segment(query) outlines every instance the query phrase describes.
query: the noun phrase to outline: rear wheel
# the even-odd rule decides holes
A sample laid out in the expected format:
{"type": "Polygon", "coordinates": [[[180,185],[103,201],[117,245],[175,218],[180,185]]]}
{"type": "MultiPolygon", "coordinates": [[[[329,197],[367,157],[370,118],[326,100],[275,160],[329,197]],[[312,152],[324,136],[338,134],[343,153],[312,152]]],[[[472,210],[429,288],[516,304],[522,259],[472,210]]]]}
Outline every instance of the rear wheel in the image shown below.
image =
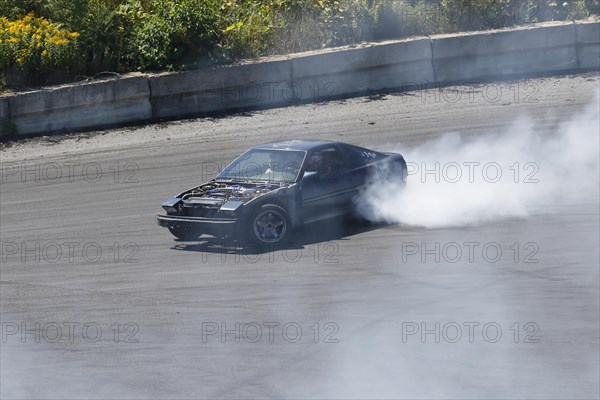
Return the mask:
{"type": "Polygon", "coordinates": [[[406,184],[407,178],[407,167],[406,163],[403,159],[399,161],[392,162],[390,167],[389,174],[388,178],[390,182],[398,182],[402,184],[406,184]]]}
{"type": "Polygon", "coordinates": [[[274,246],[282,243],[286,241],[290,234],[291,228],[290,218],[286,210],[282,207],[272,204],[267,204],[259,208],[257,212],[252,215],[249,219],[248,230],[249,241],[260,246],[274,246]]]}

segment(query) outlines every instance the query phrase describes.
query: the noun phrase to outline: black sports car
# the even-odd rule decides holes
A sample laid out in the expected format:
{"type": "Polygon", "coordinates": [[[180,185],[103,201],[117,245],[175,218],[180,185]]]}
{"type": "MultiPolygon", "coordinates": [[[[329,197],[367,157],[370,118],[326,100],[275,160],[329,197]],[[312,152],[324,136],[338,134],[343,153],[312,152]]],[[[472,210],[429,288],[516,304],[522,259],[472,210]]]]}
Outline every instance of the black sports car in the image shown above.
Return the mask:
{"type": "Polygon", "coordinates": [[[165,201],[162,205],[167,214],[157,216],[158,224],[169,229],[175,237],[185,240],[193,240],[204,234],[250,242],[260,245],[273,245],[284,242],[293,228],[306,223],[352,213],[353,209],[353,199],[377,171],[383,171],[389,178],[399,182],[405,182],[407,173],[406,162],[400,154],[379,152],[339,142],[299,140],[291,140],[260,145],[245,152],[219,173],[215,179],[186,191],[165,201]]]}

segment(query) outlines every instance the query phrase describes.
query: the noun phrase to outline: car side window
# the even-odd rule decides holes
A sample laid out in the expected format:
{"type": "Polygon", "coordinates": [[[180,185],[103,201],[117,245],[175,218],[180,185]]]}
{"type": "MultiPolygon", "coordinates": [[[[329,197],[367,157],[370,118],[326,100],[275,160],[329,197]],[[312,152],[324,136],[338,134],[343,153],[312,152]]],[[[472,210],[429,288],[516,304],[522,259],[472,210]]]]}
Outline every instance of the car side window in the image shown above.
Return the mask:
{"type": "Polygon", "coordinates": [[[317,150],[311,153],[308,159],[308,162],[306,170],[310,172],[317,172],[323,175],[331,175],[349,168],[346,158],[339,148],[332,146],[317,150]]]}

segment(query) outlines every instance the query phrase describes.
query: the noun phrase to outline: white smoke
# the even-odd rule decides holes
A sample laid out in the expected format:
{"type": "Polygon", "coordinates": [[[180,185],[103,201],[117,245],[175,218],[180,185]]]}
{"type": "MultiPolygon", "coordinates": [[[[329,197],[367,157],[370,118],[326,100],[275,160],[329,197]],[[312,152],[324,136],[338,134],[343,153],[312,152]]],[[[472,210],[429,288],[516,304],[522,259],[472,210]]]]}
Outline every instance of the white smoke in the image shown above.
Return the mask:
{"type": "Polygon", "coordinates": [[[408,178],[405,186],[387,181],[377,175],[358,199],[358,211],[365,217],[372,220],[428,227],[442,227],[472,225],[501,218],[524,217],[535,213],[552,212],[559,206],[569,204],[598,203],[599,181],[599,102],[598,98],[581,112],[569,120],[548,129],[548,124],[537,125],[528,117],[521,117],[500,133],[465,136],[453,132],[414,148],[388,147],[404,156],[408,164],[408,178]]]}

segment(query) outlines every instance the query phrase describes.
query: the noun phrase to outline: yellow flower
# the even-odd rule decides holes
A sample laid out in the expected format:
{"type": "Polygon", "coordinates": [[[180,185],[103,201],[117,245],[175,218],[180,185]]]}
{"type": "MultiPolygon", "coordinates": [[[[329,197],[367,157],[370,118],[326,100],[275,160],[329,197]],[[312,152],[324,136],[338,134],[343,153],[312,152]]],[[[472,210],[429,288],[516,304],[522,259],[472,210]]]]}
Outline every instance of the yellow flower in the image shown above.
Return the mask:
{"type": "Polygon", "coordinates": [[[7,43],[11,44],[11,51],[15,51],[13,60],[20,64],[26,64],[32,62],[32,51],[46,58],[51,56],[46,46],[70,46],[72,41],[81,35],[77,32],[72,32],[66,29],[63,29],[42,17],[36,17],[32,12],[19,19],[11,21],[4,17],[0,17],[0,43],[7,43]]]}

